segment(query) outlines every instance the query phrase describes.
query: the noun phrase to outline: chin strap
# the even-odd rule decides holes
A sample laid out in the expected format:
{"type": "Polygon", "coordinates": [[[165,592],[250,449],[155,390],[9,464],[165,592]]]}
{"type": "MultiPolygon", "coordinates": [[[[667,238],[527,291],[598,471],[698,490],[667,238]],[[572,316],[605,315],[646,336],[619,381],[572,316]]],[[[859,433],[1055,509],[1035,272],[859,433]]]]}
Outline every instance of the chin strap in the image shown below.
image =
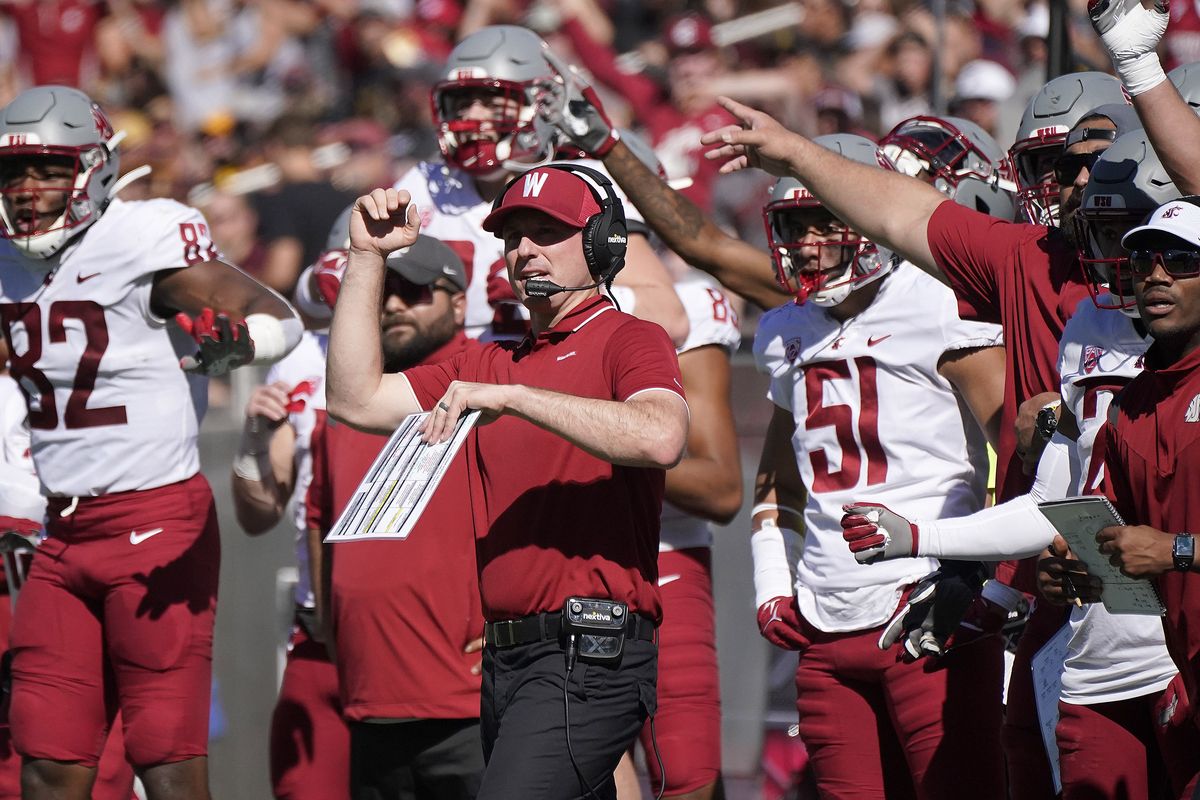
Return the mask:
{"type": "Polygon", "coordinates": [[[152,168],[148,165],[142,165],[131,170],[116,180],[110,190],[110,196],[114,196],[122,190],[134,182],[148,175],[152,172],[152,168]]]}

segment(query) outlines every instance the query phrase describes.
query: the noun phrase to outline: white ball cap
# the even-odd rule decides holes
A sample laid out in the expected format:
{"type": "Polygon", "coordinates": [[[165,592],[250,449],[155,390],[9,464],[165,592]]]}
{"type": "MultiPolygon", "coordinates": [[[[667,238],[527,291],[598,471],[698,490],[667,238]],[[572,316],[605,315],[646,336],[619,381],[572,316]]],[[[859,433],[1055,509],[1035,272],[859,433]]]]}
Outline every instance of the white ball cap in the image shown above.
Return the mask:
{"type": "Polygon", "coordinates": [[[1155,210],[1143,224],[1128,231],[1122,239],[1122,246],[1128,250],[1168,245],[1172,245],[1200,250],[1200,207],[1187,199],[1180,199],[1167,202],[1155,210]]]}
{"type": "Polygon", "coordinates": [[[997,62],[985,59],[978,59],[965,64],[960,70],[955,82],[955,96],[959,100],[981,99],[1002,102],[1011,97],[1016,88],[1015,78],[1008,70],[997,62]]]}

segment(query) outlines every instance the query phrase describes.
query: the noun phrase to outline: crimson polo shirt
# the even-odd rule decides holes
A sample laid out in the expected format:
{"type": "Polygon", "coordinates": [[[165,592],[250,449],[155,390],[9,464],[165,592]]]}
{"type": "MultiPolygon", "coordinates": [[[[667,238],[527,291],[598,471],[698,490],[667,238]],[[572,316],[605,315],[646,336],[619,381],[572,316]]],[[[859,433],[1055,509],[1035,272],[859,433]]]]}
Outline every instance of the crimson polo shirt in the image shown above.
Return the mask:
{"type": "MultiPolygon", "coordinates": [[[[662,607],[656,585],[659,523],[666,473],[661,469],[613,465],[524,420],[506,414],[490,424],[474,429],[465,443],[484,617],[492,622],[560,609],[569,596],[603,597],[625,602],[633,610],[660,620],[662,607]]],[[[421,408],[432,408],[453,380],[500,384],[520,384],[577,396],[622,402],[643,391],[660,389],[683,395],[675,351],[663,328],[617,311],[606,298],[597,297],[582,304],[551,329],[518,342],[494,342],[441,363],[405,371],[421,408]]]]}
{"type": "MultiPolygon", "coordinates": [[[[1200,531],[1200,421],[1200,349],[1172,365],[1160,366],[1157,344],[1146,352],[1145,371],[1133,379],[1114,402],[1108,423],[1097,438],[1096,448],[1103,447],[1107,494],[1127,524],[1151,526],[1169,533],[1200,531]]],[[[1200,677],[1200,573],[1169,571],[1154,580],[1167,611],[1165,629],[1168,648],[1181,673],[1190,697],[1199,697],[1200,677]]]]}
{"type": "MultiPolygon", "coordinates": [[[[461,500],[468,491],[465,457],[453,459],[439,487],[407,540],[347,542],[332,546],[331,610],[337,642],[339,691],[345,717],[356,722],[369,719],[467,719],[479,716],[480,676],[470,674],[480,655],[462,652],[467,643],[481,635],[483,624],[474,554],[470,511],[461,500]]],[[[312,438],[313,477],[305,503],[309,526],[328,532],[389,437],[359,432],[320,413],[312,438]]],[[[461,333],[426,359],[436,361],[479,344],[461,333]]]]}
{"type": "Polygon", "coordinates": [[[1063,235],[1046,226],[1006,222],[946,200],[931,215],[927,230],[928,244],[936,262],[958,298],[960,317],[1002,325],[1007,357],[1005,393],[1002,409],[997,470],[997,503],[1028,492],[1034,478],[1024,475],[1016,448],[1015,425],[1020,404],[1039,393],[1061,390],[1057,367],[1059,343],[1066,321],[1073,315],[1079,301],[1090,296],[1075,251],[1063,235]]]}

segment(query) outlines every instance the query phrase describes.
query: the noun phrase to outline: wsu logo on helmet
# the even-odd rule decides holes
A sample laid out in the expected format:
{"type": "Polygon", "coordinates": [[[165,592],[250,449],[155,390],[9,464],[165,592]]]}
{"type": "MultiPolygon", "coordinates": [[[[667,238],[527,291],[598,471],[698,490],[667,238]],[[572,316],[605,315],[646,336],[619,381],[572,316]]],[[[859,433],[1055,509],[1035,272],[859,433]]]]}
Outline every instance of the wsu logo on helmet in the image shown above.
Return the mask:
{"type": "Polygon", "coordinates": [[[91,109],[94,123],[97,131],[104,142],[111,139],[114,134],[114,129],[104,113],[97,104],[93,103],[91,109]]]}

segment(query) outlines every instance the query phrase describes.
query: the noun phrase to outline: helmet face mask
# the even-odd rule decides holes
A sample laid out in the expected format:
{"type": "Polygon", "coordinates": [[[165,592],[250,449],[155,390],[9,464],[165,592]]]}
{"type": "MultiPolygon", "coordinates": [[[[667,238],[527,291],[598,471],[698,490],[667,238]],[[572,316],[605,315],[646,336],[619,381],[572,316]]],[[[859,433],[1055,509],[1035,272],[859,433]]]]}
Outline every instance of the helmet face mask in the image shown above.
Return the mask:
{"type": "Polygon", "coordinates": [[[525,28],[501,25],[483,28],[460,42],[450,54],[443,78],[431,91],[432,113],[437,125],[439,146],[447,162],[471,174],[484,176],[511,169],[532,167],[553,157],[556,136],[537,116],[537,101],[546,84],[556,74],[542,53],[547,46],[537,35],[525,28]]]}
{"type": "MultiPolygon", "coordinates": [[[[799,305],[811,300],[817,306],[832,307],[840,304],[854,291],[886,275],[898,261],[893,254],[850,229],[794,178],[781,178],[775,185],[763,212],[768,242],[779,283],[794,295],[799,305]]],[[[895,167],[879,147],[869,139],[851,134],[832,134],[816,138],[814,142],[851,160],[895,172],[895,167]]]]}
{"type": "Polygon", "coordinates": [[[1015,216],[1015,203],[1012,192],[1015,187],[1010,178],[1008,159],[993,138],[971,121],[954,117],[917,116],[901,122],[881,140],[880,147],[900,172],[919,178],[960,204],[1009,221],[1015,216]]]}
{"type": "Polygon", "coordinates": [[[80,91],[62,86],[41,86],[25,91],[0,111],[0,237],[11,240],[15,247],[34,259],[47,259],[58,253],[70,240],[97,220],[108,204],[119,166],[116,144],[120,140],[98,107],[80,91]]]}
{"type": "Polygon", "coordinates": [[[1127,255],[1120,244],[1122,235],[1141,222],[1146,214],[1138,211],[1132,213],[1123,211],[1105,212],[1081,208],[1073,218],[1076,239],[1079,243],[1079,260],[1086,276],[1090,295],[1096,307],[1105,310],[1119,310],[1131,317],[1139,316],[1134,294],[1132,274],[1129,269],[1127,255]]]}
{"type": "Polygon", "coordinates": [[[1082,72],[1063,75],[1046,83],[1027,105],[1009,154],[1017,190],[1017,198],[1023,214],[1030,222],[1055,227],[1060,226],[1059,205],[1059,187],[1052,173],[1047,168],[1061,152],[1068,132],[1093,109],[1109,103],[1129,103],[1119,79],[1102,72],[1082,72]]]}
{"type": "Polygon", "coordinates": [[[1073,215],[1079,261],[1085,272],[1093,301],[1099,308],[1120,310],[1131,318],[1139,315],[1133,292],[1133,278],[1126,253],[1120,243],[1123,235],[1139,224],[1158,207],[1180,195],[1150,144],[1145,131],[1139,129],[1119,136],[1094,163],[1087,186],[1083,190],[1078,210],[1073,215]]]}
{"type": "Polygon", "coordinates": [[[819,306],[830,307],[840,304],[854,290],[882,276],[884,264],[874,243],[858,235],[801,188],[793,198],[773,201],[765,209],[768,238],[778,282],[794,294],[799,304],[810,301],[819,306]]]}

